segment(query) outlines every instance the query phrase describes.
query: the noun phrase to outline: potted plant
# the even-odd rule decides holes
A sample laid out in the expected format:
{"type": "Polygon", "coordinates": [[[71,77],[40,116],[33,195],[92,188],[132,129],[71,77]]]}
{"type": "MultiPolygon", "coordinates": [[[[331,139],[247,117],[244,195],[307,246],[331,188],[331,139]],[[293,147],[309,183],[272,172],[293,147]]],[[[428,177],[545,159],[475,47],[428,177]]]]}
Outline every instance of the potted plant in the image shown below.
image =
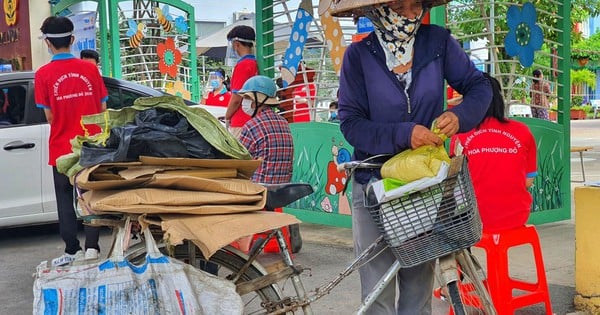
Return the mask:
{"type": "MultiPolygon", "coordinates": [[[[587,69],[573,70],[571,68],[570,76],[571,84],[574,85],[580,85],[585,84],[589,87],[593,89],[595,89],[596,85],[596,74],[593,72],[587,69]]],[[[579,103],[575,105],[579,105],[582,103],[579,103]]]]}
{"type": "MultiPolygon", "coordinates": [[[[593,89],[595,89],[596,85],[596,74],[588,69],[581,69],[579,70],[571,70],[571,84],[574,86],[583,86],[584,84],[593,89]]],[[[583,101],[583,97],[579,95],[571,97],[571,119],[585,119],[586,117],[585,109],[582,105],[583,101]]]]}
{"type": "Polygon", "coordinates": [[[582,105],[582,107],[586,115],[586,119],[589,118],[593,118],[593,114],[594,110],[593,106],[589,102],[586,104],[582,105]]]}
{"type": "Polygon", "coordinates": [[[587,115],[585,110],[583,106],[577,105],[575,106],[571,106],[570,111],[570,118],[576,120],[578,120],[585,119],[587,115]]]}
{"type": "Polygon", "coordinates": [[[549,116],[549,119],[553,121],[556,121],[557,119],[557,105],[551,105],[548,112],[549,116]]]}
{"type": "Polygon", "coordinates": [[[576,60],[579,65],[579,66],[583,67],[589,62],[590,58],[590,54],[588,51],[580,50],[573,50],[571,54],[571,58],[574,60],[576,60]]]}
{"type": "Polygon", "coordinates": [[[571,54],[571,59],[576,60],[580,67],[585,67],[590,60],[600,60],[600,51],[599,53],[600,45],[600,35],[597,33],[586,39],[579,40],[572,45],[571,54]]]}

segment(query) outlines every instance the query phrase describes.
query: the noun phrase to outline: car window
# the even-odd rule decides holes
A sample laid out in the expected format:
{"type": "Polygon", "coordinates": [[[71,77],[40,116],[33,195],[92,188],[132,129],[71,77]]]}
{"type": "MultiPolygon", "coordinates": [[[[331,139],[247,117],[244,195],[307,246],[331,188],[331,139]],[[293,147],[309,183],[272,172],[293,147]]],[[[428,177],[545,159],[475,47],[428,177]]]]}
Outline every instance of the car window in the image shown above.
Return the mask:
{"type": "Polygon", "coordinates": [[[139,91],[133,91],[129,90],[116,86],[107,86],[109,98],[107,102],[107,107],[111,109],[120,109],[124,107],[128,107],[133,105],[133,103],[137,98],[145,96],[150,96],[146,94],[139,91]]]}
{"type": "Polygon", "coordinates": [[[114,109],[119,109],[124,107],[122,104],[122,92],[121,88],[117,87],[111,87],[107,86],[108,94],[109,97],[107,101],[107,108],[114,109]]]}
{"type": "Polygon", "coordinates": [[[27,100],[27,84],[14,84],[9,84],[0,86],[0,127],[4,127],[14,125],[23,124],[25,116],[25,107],[27,100]]]}

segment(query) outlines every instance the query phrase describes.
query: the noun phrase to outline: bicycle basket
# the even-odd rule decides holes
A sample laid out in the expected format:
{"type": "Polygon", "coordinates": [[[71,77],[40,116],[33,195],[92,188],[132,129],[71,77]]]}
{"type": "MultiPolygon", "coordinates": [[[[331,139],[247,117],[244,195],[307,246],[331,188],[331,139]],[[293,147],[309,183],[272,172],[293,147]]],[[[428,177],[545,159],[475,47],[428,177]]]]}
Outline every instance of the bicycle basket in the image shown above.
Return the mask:
{"type": "MultiPolygon", "coordinates": [[[[388,245],[403,267],[411,267],[446,255],[473,245],[481,239],[482,226],[467,165],[463,157],[458,173],[450,176],[440,183],[393,200],[381,203],[376,206],[368,207],[371,217],[377,225],[388,245]]],[[[367,200],[373,200],[368,195],[367,200]]]]}

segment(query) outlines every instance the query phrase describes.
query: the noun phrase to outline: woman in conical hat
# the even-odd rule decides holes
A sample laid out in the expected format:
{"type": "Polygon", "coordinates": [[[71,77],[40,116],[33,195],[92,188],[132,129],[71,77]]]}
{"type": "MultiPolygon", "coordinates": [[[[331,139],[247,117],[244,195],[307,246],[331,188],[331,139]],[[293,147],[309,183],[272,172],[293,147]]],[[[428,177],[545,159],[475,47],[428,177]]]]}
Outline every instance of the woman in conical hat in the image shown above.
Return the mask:
{"type": "MultiPolygon", "coordinates": [[[[360,160],[379,154],[396,154],[407,149],[413,149],[426,145],[438,146],[444,144],[440,134],[449,137],[459,132],[465,132],[477,126],[485,115],[492,97],[491,85],[476,68],[457,41],[451,36],[449,31],[439,26],[421,24],[422,19],[433,6],[445,4],[448,0],[408,0],[400,1],[378,0],[334,0],[332,15],[341,16],[367,16],[375,26],[375,30],[359,42],[353,43],[346,49],[340,74],[339,103],[338,115],[342,132],[348,142],[354,147],[353,159],[360,160]],[[445,81],[464,97],[461,104],[448,110],[444,110],[445,81]],[[435,119],[439,134],[430,131],[435,119]]],[[[369,314],[395,314],[412,315],[432,314],[431,303],[434,264],[430,262],[408,268],[403,268],[375,302],[369,314]]],[[[359,253],[381,235],[364,205],[364,191],[369,181],[380,179],[379,171],[357,170],[353,179],[352,192],[353,208],[352,215],[355,252],[359,253]]],[[[396,260],[390,249],[361,268],[360,273],[362,296],[363,300],[379,279],[396,260]]]]}

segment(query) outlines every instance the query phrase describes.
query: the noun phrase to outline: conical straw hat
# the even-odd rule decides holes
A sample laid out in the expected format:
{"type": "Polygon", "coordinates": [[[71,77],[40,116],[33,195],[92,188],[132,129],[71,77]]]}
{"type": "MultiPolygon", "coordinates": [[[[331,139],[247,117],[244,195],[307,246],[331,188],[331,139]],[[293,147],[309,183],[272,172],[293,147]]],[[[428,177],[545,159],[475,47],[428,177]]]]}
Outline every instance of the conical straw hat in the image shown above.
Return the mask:
{"type": "MultiPolygon", "coordinates": [[[[333,8],[331,14],[334,16],[364,16],[364,8],[379,4],[387,3],[391,2],[399,0],[333,0],[333,8]]],[[[443,5],[451,1],[452,0],[429,0],[431,1],[424,0],[424,4],[431,7],[443,5]]]]}

